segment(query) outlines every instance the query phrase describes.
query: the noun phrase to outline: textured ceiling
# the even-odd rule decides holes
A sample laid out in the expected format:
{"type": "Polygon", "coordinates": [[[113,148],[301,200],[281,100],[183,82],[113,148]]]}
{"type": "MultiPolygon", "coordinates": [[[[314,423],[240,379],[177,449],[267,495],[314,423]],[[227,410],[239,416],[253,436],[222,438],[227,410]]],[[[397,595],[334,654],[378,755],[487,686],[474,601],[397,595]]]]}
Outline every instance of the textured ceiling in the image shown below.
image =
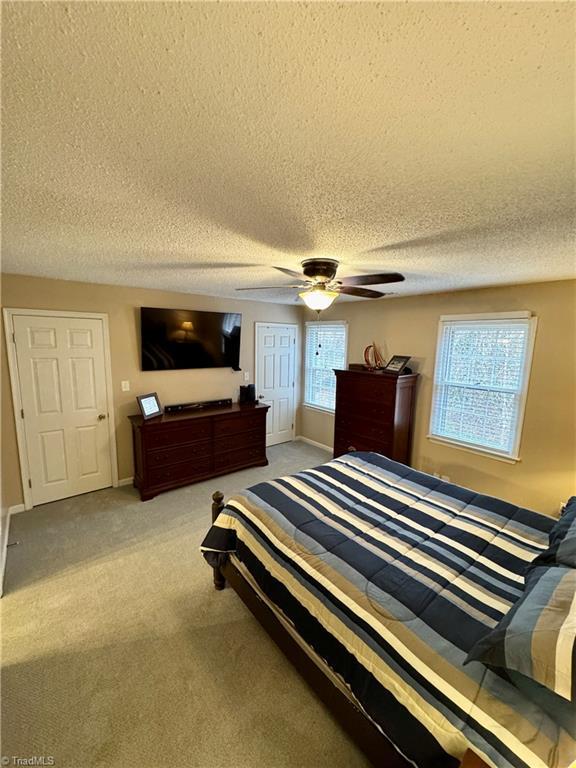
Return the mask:
{"type": "MultiPolygon", "coordinates": [[[[310,254],[340,258],[342,275],[391,269],[406,274],[406,282],[392,287],[395,293],[417,293],[484,285],[575,277],[576,269],[571,210],[574,195],[574,7],[571,3],[181,3],[3,2],[3,270],[7,272],[233,296],[235,287],[292,282],[270,266],[295,267],[310,254]]],[[[290,291],[242,293],[240,297],[292,301],[290,291]]]]}

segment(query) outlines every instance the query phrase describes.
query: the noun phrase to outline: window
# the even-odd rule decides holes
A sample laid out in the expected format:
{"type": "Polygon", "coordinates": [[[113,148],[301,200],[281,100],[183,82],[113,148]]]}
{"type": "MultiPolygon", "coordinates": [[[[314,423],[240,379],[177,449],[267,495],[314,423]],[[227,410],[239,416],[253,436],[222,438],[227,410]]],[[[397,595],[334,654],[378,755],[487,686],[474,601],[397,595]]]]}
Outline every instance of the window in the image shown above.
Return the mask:
{"type": "Polygon", "coordinates": [[[335,398],[336,380],[334,369],[345,368],[347,363],[347,325],[342,322],[308,322],[306,326],[304,362],[305,366],[305,386],[304,401],[306,405],[328,410],[335,410],[335,398]]]}
{"type": "Polygon", "coordinates": [[[444,316],[440,318],[430,429],[430,437],[498,456],[517,460],[536,324],[536,319],[526,312],[473,316],[444,316]]]}

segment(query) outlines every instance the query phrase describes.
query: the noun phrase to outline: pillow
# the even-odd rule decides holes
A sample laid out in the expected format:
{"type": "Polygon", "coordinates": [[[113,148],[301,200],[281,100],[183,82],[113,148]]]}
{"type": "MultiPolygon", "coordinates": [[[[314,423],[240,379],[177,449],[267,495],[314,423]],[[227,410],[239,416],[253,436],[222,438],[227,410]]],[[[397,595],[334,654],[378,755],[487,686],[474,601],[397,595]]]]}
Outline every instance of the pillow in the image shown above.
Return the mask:
{"type": "Polygon", "coordinates": [[[533,561],[532,567],[544,564],[556,564],[576,568],[576,496],[572,496],[564,508],[562,515],[554,525],[549,536],[549,547],[533,561]]]}
{"type": "Polygon", "coordinates": [[[519,672],[541,684],[566,699],[572,700],[576,687],[576,569],[559,566],[534,567],[526,578],[525,591],[496,627],[473,646],[465,662],[480,661],[489,665],[519,672]]]}

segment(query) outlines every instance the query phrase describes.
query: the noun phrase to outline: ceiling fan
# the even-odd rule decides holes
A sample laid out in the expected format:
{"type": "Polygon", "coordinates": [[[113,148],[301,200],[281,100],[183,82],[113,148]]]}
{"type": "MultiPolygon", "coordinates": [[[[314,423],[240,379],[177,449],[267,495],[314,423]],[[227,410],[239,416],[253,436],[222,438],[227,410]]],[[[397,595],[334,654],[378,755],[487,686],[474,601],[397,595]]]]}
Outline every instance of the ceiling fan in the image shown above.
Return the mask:
{"type": "Polygon", "coordinates": [[[373,299],[387,295],[379,291],[358,287],[366,285],[378,285],[386,283],[400,282],[404,280],[404,276],[398,273],[387,273],[353,276],[336,279],[336,274],[339,264],[338,260],[326,258],[310,258],[302,262],[302,274],[292,270],[281,267],[274,268],[302,282],[287,286],[261,286],[249,288],[237,288],[238,291],[249,290],[268,290],[276,288],[286,288],[305,289],[298,293],[300,297],[309,308],[319,312],[329,307],[337,297],[341,294],[373,299]]]}

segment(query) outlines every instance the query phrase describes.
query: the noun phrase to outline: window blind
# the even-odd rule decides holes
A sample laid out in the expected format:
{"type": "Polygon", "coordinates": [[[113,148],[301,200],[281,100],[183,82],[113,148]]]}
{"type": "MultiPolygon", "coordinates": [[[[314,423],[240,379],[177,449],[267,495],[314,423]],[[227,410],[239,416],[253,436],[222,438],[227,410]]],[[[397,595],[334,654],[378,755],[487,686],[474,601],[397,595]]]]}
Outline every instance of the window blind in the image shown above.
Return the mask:
{"type": "Polygon", "coordinates": [[[305,388],[304,399],[306,404],[331,410],[335,409],[335,396],[336,380],[334,369],[345,368],[347,356],[347,327],[345,323],[313,322],[306,324],[305,343],[305,388]]]}
{"type": "Polygon", "coordinates": [[[520,432],[523,400],[527,386],[527,358],[531,351],[531,318],[505,320],[443,320],[440,325],[430,432],[434,436],[516,458],[520,432]]]}

